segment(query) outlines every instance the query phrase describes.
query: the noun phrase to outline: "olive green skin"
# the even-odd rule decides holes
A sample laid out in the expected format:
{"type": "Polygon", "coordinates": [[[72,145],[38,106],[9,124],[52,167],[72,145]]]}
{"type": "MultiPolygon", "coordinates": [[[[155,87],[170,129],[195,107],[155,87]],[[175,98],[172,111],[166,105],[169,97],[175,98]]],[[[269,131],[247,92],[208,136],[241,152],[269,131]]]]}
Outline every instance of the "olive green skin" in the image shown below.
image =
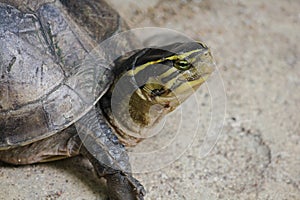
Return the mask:
{"type": "MultiPolygon", "coordinates": [[[[108,66],[100,66],[97,73],[101,79],[95,82],[92,78],[93,71],[82,74],[83,69],[80,63],[88,54],[94,48],[102,41],[119,32],[126,29],[126,24],[122,22],[118,14],[102,0],[63,0],[59,1],[51,0],[30,1],[10,0],[0,0],[0,134],[0,160],[11,164],[27,164],[55,160],[82,154],[91,161],[98,175],[107,179],[109,194],[110,199],[143,199],[145,192],[141,184],[131,176],[129,160],[124,146],[119,143],[112,130],[108,125],[100,110],[97,110],[97,122],[103,125],[102,133],[106,139],[99,142],[110,150],[110,148],[117,148],[121,150],[115,155],[109,151],[99,148],[99,157],[104,156],[113,157],[115,163],[123,163],[115,167],[113,163],[111,168],[102,164],[82,146],[75,127],[73,123],[79,120],[89,122],[89,114],[82,119],[83,115],[87,113],[94,101],[86,101],[85,96],[78,92],[79,86],[82,91],[91,90],[88,83],[94,83],[92,93],[95,101],[105,93],[114,79],[108,66]]],[[[120,44],[120,49],[124,46],[129,44],[120,44]]]]}

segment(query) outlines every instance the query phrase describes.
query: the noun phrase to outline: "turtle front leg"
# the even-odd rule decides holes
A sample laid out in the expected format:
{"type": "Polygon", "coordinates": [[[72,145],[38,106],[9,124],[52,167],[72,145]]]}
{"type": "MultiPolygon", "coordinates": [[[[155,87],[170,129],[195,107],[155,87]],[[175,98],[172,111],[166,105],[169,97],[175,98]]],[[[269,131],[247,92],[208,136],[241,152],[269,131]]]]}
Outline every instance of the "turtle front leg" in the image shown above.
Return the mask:
{"type": "Polygon", "coordinates": [[[94,167],[94,168],[96,172],[99,177],[104,177],[107,181],[108,192],[109,198],[111,200],[143,200],[146,193],[146,192],[144,188],[140,183],[139,181],[134,178],[131,174],[116,170],[104,165],[100,162],[83,147],[82,146],[81,153],[86,157],[87,157],[94,167]]]}
{"type": "Polygon", "coordinates": [[[78,134],[83,144],[80,151],[81,154],[88,158],[94,167],[99,177],[104,177],[107,181],[110,200],[142,200],[146,192],[143,187],[139,182],[139,181],[132,177],[131,172],[131,168],[128,155],[124,146],[119,141],[115,134],[115,130],[111,128],[102,113],[101,109],[93,109],[75,123],[78,134]]]}

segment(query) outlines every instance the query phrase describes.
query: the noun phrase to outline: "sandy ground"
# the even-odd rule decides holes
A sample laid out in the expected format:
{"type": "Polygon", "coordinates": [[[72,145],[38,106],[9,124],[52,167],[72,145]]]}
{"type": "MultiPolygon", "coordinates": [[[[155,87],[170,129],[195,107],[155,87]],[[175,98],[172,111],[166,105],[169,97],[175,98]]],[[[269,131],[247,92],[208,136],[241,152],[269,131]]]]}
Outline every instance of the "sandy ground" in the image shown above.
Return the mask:
{"type": "MultiPolygon", "coordinates": [[[[209,199],[289,199],[300,199],[300,118],[299,114],[300,102],[300,71],[299,59],[300,51],[298,43],[300,39],[300,1],[294,0],[251,0],[180,0],[151,1],[115,0],[111,2],[127,20],[131,27],[159,26],[176,30],[197,40],[203,40],[210,46],[217,63],[220,77],[216,76],[211,80],[211,84],[224,82],[224,91],[226,95],[226,113],[214,113],[218,118],[223,129],[214,148],[204,157],[199,154],[205,142],[205,134],[208,130],[211,117],[211,108],[218,105],[212,105],[209,91],[210,84],[202,88],[197,92],[196,96],[200,103],[201,113],[201,124],[198,129],[198,133],[191,144],[177,160],[159,170],[134,175],[145,185],[147,192],[146,199],[186,199],[190,200],[209,199]]],[[[81,157],[56,162],[29,166],[15,167],[2,164],[0,168],[0,200],[20,199],[105,199],[106,190],[102,180],[97,180],[89,164],[81,157]]],[[[194,105],[191,100],[185,103],[188,112],[193,116],[194,105]]],[[[148,162],[154,164],[157,160],[152,160],[148,162]]],[[[176,119],[171,118],[175,124],[176,119]]],[[[191,127],[193,123],[186,126],[191,127]]]]}

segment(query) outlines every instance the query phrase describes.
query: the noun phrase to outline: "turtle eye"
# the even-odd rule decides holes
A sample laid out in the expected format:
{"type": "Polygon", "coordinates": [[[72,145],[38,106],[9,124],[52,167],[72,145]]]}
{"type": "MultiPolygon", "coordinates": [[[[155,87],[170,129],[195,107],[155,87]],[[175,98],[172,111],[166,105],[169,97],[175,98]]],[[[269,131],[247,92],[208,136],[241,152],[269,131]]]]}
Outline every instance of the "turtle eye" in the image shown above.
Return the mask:
{"type": "Polygon", "coordinates": [[[173,64],[175,68],[179,69],[180,70],[186,70],[190,69],[192,65],[187,61],[185,60],[175,60],[173,64]]]}

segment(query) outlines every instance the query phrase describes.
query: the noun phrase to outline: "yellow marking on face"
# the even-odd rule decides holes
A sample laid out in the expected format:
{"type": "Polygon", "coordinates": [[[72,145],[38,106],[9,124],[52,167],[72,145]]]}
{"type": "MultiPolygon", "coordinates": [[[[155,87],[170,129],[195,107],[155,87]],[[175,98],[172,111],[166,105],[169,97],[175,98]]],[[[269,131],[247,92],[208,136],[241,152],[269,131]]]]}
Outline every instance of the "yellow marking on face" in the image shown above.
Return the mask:
{"type": "Polygon", "coordinates": [[[199,52],[203,49],[195,49],[197,50],[193,50],[182,54],[178,55],[171,56],[166,58],[166,60],[178,60],[176,59],[180,60],[184,60],[184,58],[185,58],[192,54],[196,52],[199,52]]]}
{"type": "Polygon", "coordinates": [[[182,60],[192,54],[196,52],[199,52],[203,49],[195,49],[197,50],[193,50],[179,55],[175,55],[165,58],[154,61],[151,61],[144,64],[135,68],[134,70],[131,70],[127,73],[129,73],[129,75],[133,76],[137,74],[138,73],[143,70],[150,65],[151,65],[155,64],[160,63],[167,60],[178,60],[176,59],[182,60]]]}
{"type": "Polygon", "coordinates": [[[192,89],[192,92],[195,90],[208,79],[209,75],[205,75],[203,76],[202,76],[198,79],[197,80],[189,81],[179,85],[178,87],[173,90],[175,93],[180,94],[184,94],[186,92],[190,90],[191,91],[192,89]]]}
{"type": "Polygon", "coordinates": [[[170,80],[165,84],[166,88],[171,88],[173,84],[177,81],[178,77],[177,75],[176,77],[175,77],[170,80]]]}
{"type": "Polygon", "coordinates": [[[162,78],[161,79],[165,78],[169,76],[173,73],[177,71],[179,69],[177,69],[173,67],[169,69],[158,77],[162,78]]]}

